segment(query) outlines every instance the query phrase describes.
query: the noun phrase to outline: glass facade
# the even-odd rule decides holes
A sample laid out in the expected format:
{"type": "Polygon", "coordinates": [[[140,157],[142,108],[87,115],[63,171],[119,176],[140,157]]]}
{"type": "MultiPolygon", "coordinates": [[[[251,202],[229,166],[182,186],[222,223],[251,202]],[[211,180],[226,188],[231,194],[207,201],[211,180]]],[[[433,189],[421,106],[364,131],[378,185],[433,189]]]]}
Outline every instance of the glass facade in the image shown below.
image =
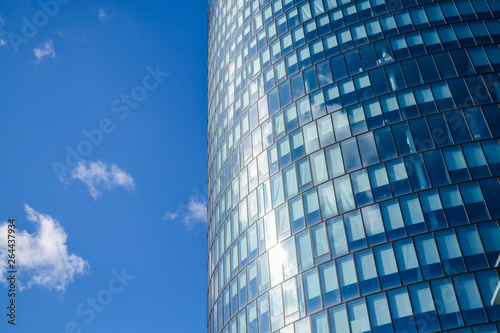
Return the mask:
{"type": "Polygon", "coordinates": [[[464,333],[497,332],[500,328],[499,266],[500,262],[500,0],[209,0],[208,31],[208,324],[208,333],[284,333],[445,332],[464,333]]]}

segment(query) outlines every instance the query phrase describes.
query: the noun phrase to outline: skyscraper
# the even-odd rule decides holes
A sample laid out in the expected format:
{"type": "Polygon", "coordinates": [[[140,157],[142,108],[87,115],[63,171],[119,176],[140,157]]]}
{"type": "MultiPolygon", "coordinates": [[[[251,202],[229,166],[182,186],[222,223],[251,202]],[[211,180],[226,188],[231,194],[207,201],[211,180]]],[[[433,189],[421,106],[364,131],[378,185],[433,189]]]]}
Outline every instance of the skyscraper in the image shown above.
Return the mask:
{"type": "Polygon", "coordinates": [[[496,332],[500,327],[499,265],[500,261],[500,142],[500,2],[496,0],[356,0],[213,0],[209,1],[208,97],[208,332],[278,332],[284,333],[371,332],[496,332]]]}

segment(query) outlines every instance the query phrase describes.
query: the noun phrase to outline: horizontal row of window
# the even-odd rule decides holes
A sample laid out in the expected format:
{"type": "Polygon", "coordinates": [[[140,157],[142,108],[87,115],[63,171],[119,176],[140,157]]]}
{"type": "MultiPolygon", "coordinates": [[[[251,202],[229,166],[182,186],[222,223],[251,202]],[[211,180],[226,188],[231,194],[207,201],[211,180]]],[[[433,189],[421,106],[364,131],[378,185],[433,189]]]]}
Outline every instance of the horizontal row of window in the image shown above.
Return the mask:
{"type": "MultiPolygon", "coordinates": [[[[275,19],[275,21],[268,25],[272,20],[269,6],[260,13],[256,13],[254,20],[244,27],[239,35],[235,32],[240,30],[243,23],[242,17],[232,25],[231,32],[226,34],[224,30],[220,31],[220,35],[224,35],[225,39],[218,43],[218,55],[210,55],[214,62],[210,62],[210,68],[225,58],[221,54],[229,55],[230,60],[234,57],[234,53],[241,49],[242,44],[246,44],[263,26],[268,26],[257,37],[260,43],[265,44],[265,32],[267,31],[269,41],[281,35],[300,24],[299,20],[298,9],[300,9],[300,18],[306,31],[312,38],[314,33],[321,35],[352,25],[360,21],[368,22],[366,28],[362,28],[365,34],[370,33],[374,35],[383,31],[385,36],[391,36],[412,30],[461,21],[459,12],[464,20],[480,19],[485,19],[494,17],[484,0],[472,0],[474,10],[469,1],[451,2],[443,2],[439,4],[430,4],[420,7],[415,7],[408,10],[400,11],[395,14],[388,14],[374,20],[367,20],[373,16],[372,4],[367,0],[353,4],[349,3],[345,6],[338,8],[318,17],[314,20],[311,19],[325,12],[324,7],[315,5],[309,8],[309,4],[305,3],[275,19]],[[228,42],[234,38],[233,43],[228,42]]],[[[390,11],[400,10],[402,7],[399,1],[393,1],[390,5],[390,11]]],[[[385,2],[377,1],[376,7],[385,8],[382,12],[378,11],[377,15],[388,11],[385,2]]],[[[330,0],[326,7],[327,11],[337,6],[330,0]]],[[[359,29],[363,25],[358,25],[355,29],[362,33],[359,29]]],[[[226,66],[222,61],[221,68],[226,66]]]]}
{"type": "MultiPolygon", "coordinates": [[[[464,46],[475,45],[473,34],[479,43],[492,43],[483,21],[469,22],[470,26],[466,23],[455,25],[453,30],[448,26],[441,26],[437,32],[433,30],[424,30],[406,36],[415,53],[425,52],[424,43],[431,52],[442,50],[442,44],[446,49],[458,47],[457,35],[461,38],[460,42],[464,46]]],[[[285,54],[292,50],[292,46],[296,48],[304,43],[317,37],[316,28],[306,28],[305,34],[302,26],[293,31],[293,35],[287,34],[281,38],[281,49],[279,40],[271,44],[270,49],[273,54],[272,58],[277,59],[279,53],[285,54]]],[[[346,32],[340,31],[335,34],[327,36],[323,42],[320,40],[310,45],[312,53],[319,53],[323,54],[322,50],[326,49],[327,56],[337,53],[339,44],[343,45],[352,44],[352,36],[348,29],[346,32]]],[[[266,45],[266,34],[264,29],[259,35],[258,39],[253,39],[236,60],[237,71],[251,58],[266,45]]],[[[367,23],[375,26],[368,29],[370,40],[373,41],[382,38],[380,24],[376,21],[367,23]]],[[[404,55],[405,50],[399,51],[406,43],[404,36],[391,39],[391,43],[398,53],[404,55]]],[[[362,24],[353,34],[355,40],[366,39],[364,43],[368,41],[367,29],[362,24]]],[[[227,88],[228,78],[228,72],[226,72],[224,81],[217,85],[214,83],[219,81],[219,74],[212,76],[215,81],[211,86],[219,88],[219,97],[223,89],[227,88]]],[[[494,41],[500,37],[495,34],[498,29],[498,20],[488,21],[494,41]]],[[[235,51],[241,49],[241,43],[246,39],[242,39],[231,49],[235,51]]],[[[270,57],[268,48],[261,55],[261,57],[270,57]]],[[[268,37],[269,41],[275,38],[276,32],[274,27],[272,35],[268,37]]],[[[229,70],[234,69],[235,63],[231,63],[229,70]]],[[[399,32],[387,33],[389,37],[399,32]]],[[[315,59],[321,56],[316,54],[315,59]]],[[[219,98],[215,98],[212,103],[219,98]]]]}
{"type": "MultiPolygon", "coordinates": [[[[272,68],[269,75],[265,72],[263,77],[253,82],[240,94],[241,85],[236,79],[237,87],[230,87],[230,97],[224,104],[230,105],[226,116],[221,121],[217,134],[210,143],[214,148],[221,144],[224,137],[239,117],[241,113],[267,93],[268,102],[258,102],[259,107],[268,108],[271,114],[297,100],[306,94],[310,94],[310,104],[317,109],[316,117],[327,108],[332,111],[388,93],[419,85],[419,87],[409,90],[399,91],[394,106],[396,110],[399,102],[402,116],[406,119],[419,116],[419,112],[424,115],[436,112],[438,108],[442,111],[460,107],[485,104],[500,101],[500,91],[498,87],[498,73],[465,78],[469,91],[461,78],[455,79],[458,75],[466,76],[500,69],[500,48],[495,44],[484,49],[480,47],[443,53],[403,61],[401,65],[397,63],[356,75],[352,78],[344,79],[352,70],[361,65],[357,49],[346,65],[343,56],[333,58],[328,62],[321,63],[314,67],[309,68],[280,84],[278,88],[271,90],[275,85],[275,79],[281,76],[280,81],[285,78],[285,68],[276,71],[276,78],[272,68]],[[443,80],[451,79],[447,84],[443,82],[434,83],[431,87],[420,85],[443,80]],[[236,93],[241,95],[237,98],[231,97],[236,93]],[[323,87],[323,91],[316,90],[323,87]],[[458,93],[465,93],[459,97],[458,93]],[[452,97],[456,97],[454,104],[452,97]],[[489,61],[488,57],[495,60],[489,61]]],[[[292,66],[298,66],[295,58],[292,66]]],[[[268,110],[259,110],[261,115],[268,110]]],[[[292,71],[294,67],[288,67],[287,71],[292,71]]]]}
{"type": "MultiPolygon", "coordinates": [[[[408,58],[410,49],[413,56],[425,54],[427,48],[431,53],[447,49],[459,47],[456,37],[450,26],[442,26],[438,33],[434,30],[425,30],[409,34],[392,38],[390,40],[393,52],[389,46],[388,39],[375,43],[376,55],[371,45],[365,47],[360,50],[363,57],[363,63],[366,68],[370,68],[397,60],[408,58]],[[439,35],[446,42],[441,43],[439,35]]],[[[248,71],[248,79],[261,72],[261,68],[265,69],[271,63],[281,58],[283,54],[289,53],[293,47],[297,48],[305,42],[304,33],[300,32],[293,39],[288,35],[272,44],[262,52],[260,57],[255,57],[241,73],[237,75],[235,82],[237,96],[247,78],[248,71]]],[[[298,50],[297,55],[293,54],[286,58],[286,63],[290,74],[310,65],[311,61],[316,62],[335,54],[339,51],[339,45],[338,38],[333,34],[298,50]]],[[[219,85],[212,87],[218,87],[210,101],[210,110],[218,109],[213,105],[219,104],[219,114],[227,108],[228,95],[234,94],[229,92],[224,95],[224,104],[219,103],[222,93],[228,86],[229,82],[233,80],[235,73],[257,53],[258,42],[254,46],[250,47],[250,51],[244,52],[237,57],[236,61],[230,65],[219,85]]],[[[455,25],[456,34],[461,38],[460,43],[464,46],[476,45],[470,29],[473,31],[478,44],[491,43],[490,37],[482,21],[470,22],[471,28],[466,23],[455,25]]],[[[358,72],[362,68],[358,52],[355,50],[346,55],[347,63],[353,67],[352,72],[358,72]]],[[[275,68],[277,80],[285,75],[285,65],[283,60],[276,64],[275,68]]],[[[487,21],[490,29],[498,30],[500,23],[496,20],[487,21]]],[[[273,70],[265,72],[266,82],[275,76],[273,70]]],[[[484,56],[478,55],[473,58],[478,63],[483,61],[484,56]]],[[[457,61],[465,61],[462,56],[456,56],[457,61]]],[[[341,78],[343,74],[339,73],[334,80],[341,78]]],[[[211,122],[217,123],[210,115],[211,122]]],[[[219,79],[217,74],[215,78],[216,83],[219,79]]],[[[456,66],[461,69],[461,63],[456,66]]],[[[484,67],[478,67],[480,72],[484,67]]],[[[495,58],[492,52],[490,57],[495,58]]],[[[266,45],[264,40],[262,47],[266,45]]]]}
{"type": "MultiPolygon", "coordinates": [[[[465,81],[461,79],[440,82],[410,90],[404,90],[395,94],[391,94],[343,109],[332,114],[336,140],[338,141],[365,131],[406,119],[411,119],[422,115],[434,113],[438,110],[444,111],[471,104],[473,100],[477,103],[492,103],[482,77],[468,77],[465,81]],[[472,89],[475,97],[470,97],[467,89],[472,89]],[[435,97],[430,94],[432,90],[435,97]]],[[[336,83],[299,100],[295,103],[285,108],[283,113],[285,120],[279,113],[274,120],[274,129],[283,132],[278,127],[284,119],[288,128],[294,128],[297,121],[300,126],[316,126],[312,124],[307,125],[312,119],[316,119],[333,110],[340,108],[340,101],[339,88],[336,83]]],[[[498,136],[498,113],[493,106],[484,107],[484,114],[477,108],[467,110],[465,119],[461,111],[446,113],[447,121],[452,123],[450,128],[457,143],[470,141],[471,136],[465,120],[467,118],[474,138],[498,136]]],[[[270,110],[265,103],[259,103],[259,108],[255,105],[246,113],[228,135],[217,152],[215,162],[210,164],[209,173],[209,183],[214,185],[223,174],[217,174],[221,168],[232,148],[258,124],[259,115],[267,116],[268,112],[277,112],[279,105],[275,106],[273,101],[280,101],[270,93],[268,98],[270,110]]],[[[261,150],[257,149],[252,153],[252,145],[265,143],[265,148],[273,142],[272,127],[269,119],[252,134],[252,138],[248,137],[241,147],[244,164],[248,163],[248,159],[259,154],[261,150]]],[[[483,78],[491,83],[497,81],[500,87],[500,75],[492,74],[483,78]]],[[[442,116],[437,115],[428,118],[435,124],[441,123],[442,116]]],[[[420,137],[430,136],[428,131],[416,135],[420,137]]],[[[500,90],[495,98],[500,102],[500,90]]],[[[328,120],[321,122],[328,126],[328,120]]],[[[450,130],[446,130],[445,134],[450,134],[450,130]]],[[[431,135],[436,136],[433,129],[431,135]]],[[[345,100],[350,94],[344,95],[345,100]]],[[[210,193],[215,190],[212,186],[210,193]]],[[[447,127],[440,124],[440,128],[447,127]]],[[[441,135],[438,141],[442,141],[441,135]]]]}
{"type": "MultiPolygon", "coordinates": [[[[249,104],[254,104],[249,111],[253,123],[251,130],[258,124],[257,111],[261,120],[295,101],[300,115],[301,125],[313,118],[368,99],[364,104],[366,110],[372,114],[363,116],[373,118],[381,114],[383,106],[384,119],[386,124],[419,116],[466,106],[481,105],[500,101],[500,77],[497,73],[455,79],[435,83],[397,92],[396,96],[388,95],[381,97],[382,106],[372,97],[418,84],[441,79],[431,55],[418,59],[420,67],[427,70],[420,72],[416,59],[408,60],[402,63],[403,72],[399,64],[394,64],[381,68],[346,79],[334,84],[330,84],[333,80],[328,62],[312,67],[284,82],[255,104],[259,96],[264,96],[266,91],[274,86],[274,78],[270,77],[272,85],[265,89],[267,82],[262,82],[259,90],[259,82],[252,83],[232,104],[221,123],[217,134],[210,143],[209,164],[213,170],[214,153],[221,154],[221,150],[214,149],[220,145],[225,149],[226,140],[223,140],[227,133],[232,134],[227,139],[229,146],[240,137],[240,128],[231,129],[236,119],[240,117],[242,109],[247,109],[249,104]],[[306,93],[311,95],[302,98],[306,93]],[[317,89],[323,87],[322,91],[317,89]]],[[[469,50],[477,70],[492,70],[486,56],[500,51],[498,46],[486,47],[486,54],[481,47],[469,50]]],[[[442,77],[456,77],[456,71],[448,53],[435,54],[442,77]]],[[[470,71],[469,74],[473,74],[473,67],[465,50],[458,50],[452,53],[453,59],[462,59],[461,62],[455,62],[459,72],[470,71]]],[[[332,67],[338,75],[347,74],[344,63],[335,64],[336,58],[332,58],[332,67]]],[[[361,111],[361,104],[350,107],[352,112],[361,111]]],[[[249,118],[242,118],[246,123],[249,118]]]]}
{"type": "MultiPolygon", "coordinates": [[[[245,276],[235,279],[236,283],[225,289],[209,317],[209,331],[217,332],[222,331],[224,326],[231,330],[240,328],[234,332],[273,332],[287,325],[295,326],[295,332],[341,333],[388,332],[414,332],[427,333],[500,320],[500,305],[492,304],[499,279],[497,270],[489,270],[443,278],[375,294],[338,305],[331,301],[337,291],[336,275],[343,276],[342,268],[329,263],[313,269],[290,279],[259,296],[253,294],[251,299],[246,300],[252,283],[258,283],[249,277],[248,285],[245,276]],[[239,307],[242,301],[246,307],[239,307]],[[301,320],[306,315],[312,316],[301,320]],[[328,309],[319,313],[324,307],[328,309]]],[[[291,332],[288,327],[279,332],[291,332]]]]}
{"type": "MultiPolygon", "coordinates": [[[[313,243],[313,249],[327,260],[371,246],[431,231],[499,218],[500,214],[496,200],[500,194],[500,186],[497,178],[480,181],[481,187],[476,183],[465,183],[458,186],[454,185],[410,195],[366,207],[328,220],[330,250],[326,241],[326,235],[320,239],[324,242],[320,244],[313,243]]],[[[261,209],[261,216],[266,212],[264,207],[259,206],[256,197],[250,196],[248,206],[246,200],[229,217],[216,235],[209,233],[209,263],[208,267],[209,277],[219,269],[219,283],[220,287],[229,282],[231,277],[249,261],[253,260],[258,253],[263,253],[292,234],[297,234],[307,227],[324,234],[324,223],[317,225],[322,221],[321,216],[325,219],[336,215],[335,193],[331,182],[330,182],[294,198],[254,223],[261,209]]],[[[489,259],[492,266],[497,258],[494,253],[489,259]]]]}
{"type": "MultiPolygon", "coordinates": [[[[460,34],[458,35],[469,35],[470,30],[466,25],[464,26],[460,26],[460,34]],[[469,33],[466,33],[467,30],[469,33]]],[[[250,59],[257,50],[257,46],[260,44],[265,45],[265,30],[264,32],[264,36],[263,41],[262,43],[258,43],[256,40],[252,43],[251,44],[255,46],[255,51],[249,53],[251,53],[250,59]]],[[[477,34],[479,34],[478,37],[482,36],[481,34],[483,31],[486,32],[486,37],[488,34],[483,26],[479,28],[473,28],[473,31],[477,34]]],[[[227,86],[222,84],[222,82],[218,85],[219,89],[225,88],[227,86]]],[[[304,35],[303,31],[299,33],[297,33],[297,36],[302,36],[303,39],[304,35]]],[[[288,44],[291,44],[291,40],[292,39],[290,36],[284,39],[289,40],[288,44]]],[[[294,36],[295,43],[299,43],[300,46],[300,41],[295,37],[294,36]]],[[[219,75],[215,75],[210,77],[216,77],[216,81],[217,83],[219,75]]],[[[482,25],[482,22],[478,22],[474,23],[470,23],[473,24],[478,24],[482,25]]],[[[492,24],[496,23],[498,26],[498,21],[494,20],[496,21],[492,21],[492,24]]],[[[333,43],[333,40],[332,40],[328,42],[329,44],[333,43]]],[[[276,48],[274,44],[272,48],[272,50],[276,48]]],[[[248,57],[249,51],[246,52],[248,60],[248,57]]],[[[225,83],[227,83],[227,79],[226,77],[225,83]]],[[[210,85],[214,87],[216,86],[214,85],[210,85]]],[[[419,38],[415,38],[413,39],[417,39],[419,38]]],[[[303,44],[303,40],[302,38],[302,42],[303,44]]],[[[396,41],[393,43],[397,43],[396,41]]],[[[279,50],[279,46],[278,44],[278,48],[279,50]]],[[[227,74],[226,72],[226,76],[227,78],[227,74]]],[[[494,30],[491,31],[495,31],[495,28],[494,30]]],[[[332,37],[335,38],[335,36],[332,37]]],[[[458,30],[458,25],[457,28],[458,30]]],[[[214,108],[209,108],[212,109],[214,108]]]]}
{"type": "MultiPolygon", "coordinates": [[[[395,196],[422,189],[457,182],[499,175],[499,152],[498,141],[484,141],[480,146],[475,143],[466,144],[462,147],[452,147],[426,152],[427,150],[457,144],[499,136],[500,113],[497,105],[490,107],[467,109],[463,112],[459,110],[411,120],[407,123],[400,123],[344,140],[351,135],[349,128],[357,131],[361,129],[366,130],[366,123],[362,116],[340,111],[312,122],[280,139],[273,145],[269,146],[273,140],[270,120],[262,127],[264,131],[256,131],[244,141],[241,150],[237,149],[228,158],[214,184],[209,197],[209,216],[220,209],[216,207],[217,201],[213,198],[218,198],[227,186],[230,193],[233,178],[239,176],[232,185],[233,194],[224,194],[233,199],[233,204],[225,205],[220,214],[235,205],[250,192],[272,175],[307,155],[313,154],[310,158],[311,166],[300,163],[308,173],[298,177],[306,182],[298,186],[305,189],[312,180],[316,185],[350,172],[398,157],[425,151],[423,157],[419,155],[407,157],[404,165],[402,160],[392,161],[386,166],[374,166],[369,171],[373,193],[369,192],[371,200],[379,201],[391,196],[391,188],[395,196]],[[343,140],[340,144],[334,144],[335,138],[343,140]],[[396,169],[400,170],[400,175],[394,176],[396,169]],[[389,170],[390,184],[386,175],[389,170]],[[379,181],[374,180],[377,173],[379,181]],[[241,167],[247,164],[248,168],[241,167]],[[322,147],[326,148],[317,152],[322,147]],[[357,122],[351,121],[357,118],[357,122]]],[[[297,128],[295,109],[292,116],[286,110],[284,120],[281,113],[273,119],[275,133],[282,134],[284,127],[297,128]]],[[[358,173],[366,180],[366,170],[358,173]]],[[[359,187],[371,189],[367,184],[359,187]]],[[[364,205],[365,201],[359,201],[358,205],[364,205]]]]}

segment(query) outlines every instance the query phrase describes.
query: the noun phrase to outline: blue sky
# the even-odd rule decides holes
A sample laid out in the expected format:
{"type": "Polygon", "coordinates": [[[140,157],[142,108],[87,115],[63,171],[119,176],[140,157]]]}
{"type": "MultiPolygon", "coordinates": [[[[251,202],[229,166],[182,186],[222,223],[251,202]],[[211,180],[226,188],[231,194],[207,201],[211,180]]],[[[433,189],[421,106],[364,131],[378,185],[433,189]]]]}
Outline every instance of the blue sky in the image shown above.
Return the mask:
{"type": "MultiPolygon", "coordinates": [[[[58,333],[67,332],[204,332],[206,328],[206,225],[205,221],[206,165],[206,33],[207,1],[144,1],[44,0],[45,10],[37,1],[19,0],[0,0],[0,155],[2,159],[0,178],[0,272],[6,277],[6,220],[15,217],[17,225],[17,269],[16,332],[58,333]]],[[[0,331],[8,328],[5,306],[9,303],[6,283],[0,285],[0,331]]]]}

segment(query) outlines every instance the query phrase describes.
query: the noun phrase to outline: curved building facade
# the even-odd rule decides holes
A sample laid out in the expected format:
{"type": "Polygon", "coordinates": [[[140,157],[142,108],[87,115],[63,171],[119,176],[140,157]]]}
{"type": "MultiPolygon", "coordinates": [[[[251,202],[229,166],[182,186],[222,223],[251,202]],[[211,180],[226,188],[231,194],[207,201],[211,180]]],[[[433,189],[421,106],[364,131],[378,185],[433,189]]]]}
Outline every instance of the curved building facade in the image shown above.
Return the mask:
{"type": "Polygon", "coordinates": [[[209,0],[208,55],[208,333],[442,332],[498,332],[500,317],[499,274],[500,254],[500,74],[500,1],[496,0],[274,0],[209,0]]]}

